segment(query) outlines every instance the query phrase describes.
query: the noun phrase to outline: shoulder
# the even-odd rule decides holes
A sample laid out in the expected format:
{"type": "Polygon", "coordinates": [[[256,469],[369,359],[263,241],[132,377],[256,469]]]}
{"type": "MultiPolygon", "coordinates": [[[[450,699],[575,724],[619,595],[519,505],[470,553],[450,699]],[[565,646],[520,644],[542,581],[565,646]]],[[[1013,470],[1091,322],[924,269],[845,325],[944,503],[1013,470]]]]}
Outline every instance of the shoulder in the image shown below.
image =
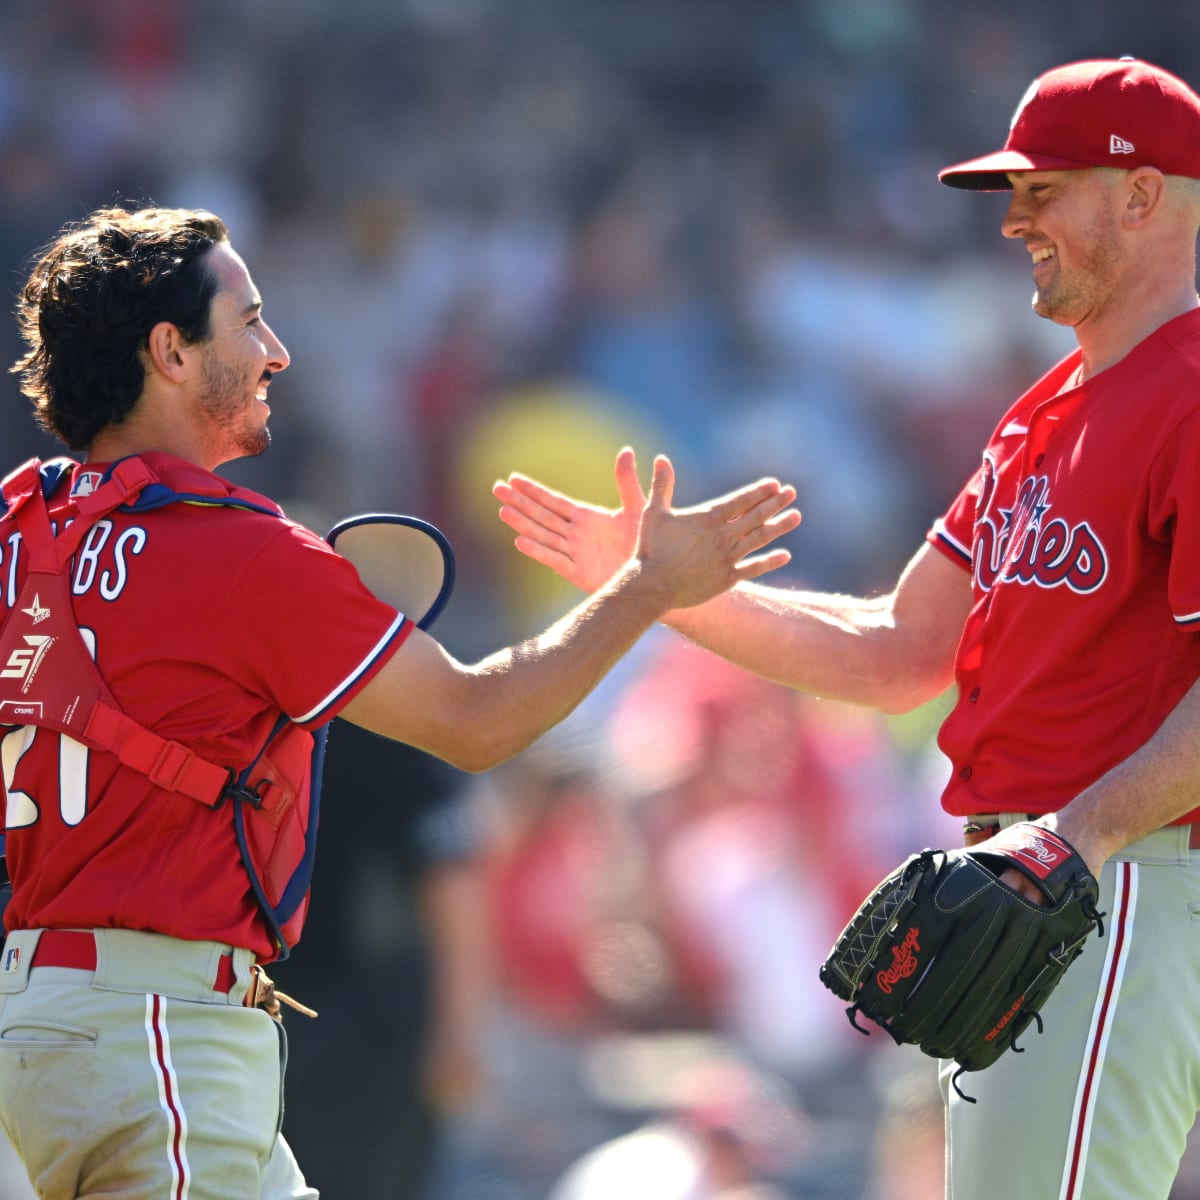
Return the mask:
{"type": "Polygon", "coordinates": [[[1173,402],[1182,410],[1200,408],[1200,309],[1195,309],[1167,322],[1113,369],[1113,374],[1128,384],[1140,381],[1141,387],[1152,386],[1160,393],[1163,402],[1173,402]]]}
{"type": "Polygon", "coordinates": [[[1200,425],[1200,308],[1168,322],[1136,347],[1125,358],[1095,379],[1097,397],[1104,400],[1103,411],[1130,436],[1136,432],[1155,444],[1166,445],[1183,436],[1194,441],[1200,425]]]}
{"type": "Polygon", "coordinates": [[[1189,311],[1161,326],[1154,336],[1168,347],[1172,353],[1195,369],[1200,367],[1200,307],[1189,311]]]}

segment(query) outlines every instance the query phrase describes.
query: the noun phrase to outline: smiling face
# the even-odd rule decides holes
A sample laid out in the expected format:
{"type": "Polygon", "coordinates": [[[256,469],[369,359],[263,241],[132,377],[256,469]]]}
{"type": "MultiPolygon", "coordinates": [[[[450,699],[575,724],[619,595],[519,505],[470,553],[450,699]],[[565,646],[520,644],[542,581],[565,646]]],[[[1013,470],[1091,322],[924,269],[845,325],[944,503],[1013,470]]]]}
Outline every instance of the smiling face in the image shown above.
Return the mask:
{"type": "Polygon", "coordinates": [[[290,360],[285,348],[261,316],[262,302],[244,263],[227,243],[221,242],[209,250],[205,263],[218,283],[210,311],[210,336],[196,347],[201,356],[195,411],[214,459],[221,462],[263,453],[269,444],[267,388],[272,376],[288,367],[290,360]]]}
{"type": "Polygon", "coordinates": [[[1119,291],[1128,253],[1121,236],[1122,171],[1103,169],[1073,171],[1012,172],[1012,197],[1001,229],[1006,237],[1023,239],[1031,255],[1036,289],[1032,305],[1038,314],[1057,323],[1076,328],[1105,314],[1119,291]]]}

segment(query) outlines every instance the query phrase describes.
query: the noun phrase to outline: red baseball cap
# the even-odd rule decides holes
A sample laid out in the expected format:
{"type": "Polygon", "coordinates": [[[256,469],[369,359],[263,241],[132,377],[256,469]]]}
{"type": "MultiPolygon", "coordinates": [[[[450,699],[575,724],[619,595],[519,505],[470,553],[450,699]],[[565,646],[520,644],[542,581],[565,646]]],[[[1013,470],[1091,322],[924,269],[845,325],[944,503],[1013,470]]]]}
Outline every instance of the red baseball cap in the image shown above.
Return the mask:
{"type": "Polygon", "coordinates": [[[1033,81],[1015,111],[1005,145],[1000,151],[942,169],[937,177],[947,185],[968,190],[997,191],[1010,188],[1006,172],[1032,170],[1072,170],[1099,167],[1155,167],[1167,174],[1200,178],[1200,98],[1183,81],[1159,67],[1130,58],[1076,62],[1050,70],[1033,81]]]}

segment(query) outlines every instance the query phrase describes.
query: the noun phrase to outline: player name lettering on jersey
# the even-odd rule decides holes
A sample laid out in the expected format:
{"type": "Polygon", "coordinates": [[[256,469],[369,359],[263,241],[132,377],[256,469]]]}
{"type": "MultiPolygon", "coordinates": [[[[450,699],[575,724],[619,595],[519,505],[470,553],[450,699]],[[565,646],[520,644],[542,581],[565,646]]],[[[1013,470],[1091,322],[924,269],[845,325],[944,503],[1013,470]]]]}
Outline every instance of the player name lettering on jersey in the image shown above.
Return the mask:
{"type": "MultiPolygon", "coordinates": [[[[95,589],[104,600],[111,601],[119,597],[128,582],[130,560],[144,552],[148,536],[141,526],[130,526],[115,534],[115,525],[111,520],[101,519],[88,533],[75,556],[71,572],[71,590],[74,595],[83,595],[95,589]]],[[[10,609],[17,599],[22,547],[20,535],[15,533],[0,545],[0,605],[10,609]]]]}
{"type": "Polygon", "coordinates": [[[987,593],[998,584],[1016,583],[1046,588],[1065,587],[1081,595],[1093,592],[1103,584],[1108,575],[1108,554],[1087,521],[1072,525],[1061,516],[1049,517],[1052,507],[1050,480],[1045,476],[1026,476],[1019,485],[1014,502],[1007,507],[998,502],[996,462],[990,453],[984,455],[982,486],[974,526],[973,569],[977,585],[987,593]]]}

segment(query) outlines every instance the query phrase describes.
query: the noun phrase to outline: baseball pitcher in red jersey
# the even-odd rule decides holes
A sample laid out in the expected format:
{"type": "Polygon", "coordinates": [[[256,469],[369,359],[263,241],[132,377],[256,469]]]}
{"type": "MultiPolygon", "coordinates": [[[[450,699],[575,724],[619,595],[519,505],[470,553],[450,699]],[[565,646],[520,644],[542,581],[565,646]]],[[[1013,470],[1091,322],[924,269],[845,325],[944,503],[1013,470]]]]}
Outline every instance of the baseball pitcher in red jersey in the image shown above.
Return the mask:
{"type": "MultiPolygon", "coordinates": [[[[1030,254],[1036,314],[1074,329],[1079,346],[1027,391],[998,422],[977,469],[885,597],[864,599],[748,584],[666,619],[667,624],[749,670],[816,694],[904,712],[954,686],[956,700],[938,739],[951,765],[942,804],[963,819],[969,843],[989,844],[1000,829],[1030,821],[1070,843],[1100,881],[1105,928],[1045,1003],[1045,1031],[972,1078],[973,1104],[950,1087],[953,1062],[942,1072],[948,1117],[946,1196],[953,1200],[1166,1200],[1200,1103],[1200,1032],[1194,1012],[1200,977],[1200,553],[1200,305],[1196,290],[1196,243],[1200,220],[1200,98],[1174,74],[1143,62],[1123,59],[1074,62],[1043,73],[1021,99],[1002,150],[940,172],[947,186],[1011,193],[1000,231],[1030,254]]],[[[643,497],[630,452],[617,460],[618,511],[589,507],[517,475],[494,489],[521,550],[585,587],[595,586],[629,549],[643,497]]],[[[1006,870],[1000,878],[1039,904],[1044,898],[1023,874],[1006,870]]]]}
{"type": "Polygon", "coordinates": [[[218,216],[197,210],[109,208],[65,228],[41,254],[20,295],[18,316],[27,351],[16,366],[40,423],[80,457],[20,466],[4,480],[0,531],[0,738],[6,795],[6,853],[13,888],[0,967],[0,1119],[40,1197],[216,1200],[314,1197],[282,1136],[284,1033],[260,966],[287,955],[303,928],[317,819],[318,732],[334,715],[437,755],[463,770],[483,771],[515,754],[568,713],[657,618],[784,564],[789,556],[769,543],[797,524],[793,489],[768,479],[692,509],[672,509],[673,467],[660,457],[634,549],[593,594],[543,633],[471,666],[458,661],[408,614],[371,593],[349,561],[265,497],[231,485],[214,473],[223,463],[267,449],[270,396],[290,358],[264,317],[261,297],[218,216]]]}

